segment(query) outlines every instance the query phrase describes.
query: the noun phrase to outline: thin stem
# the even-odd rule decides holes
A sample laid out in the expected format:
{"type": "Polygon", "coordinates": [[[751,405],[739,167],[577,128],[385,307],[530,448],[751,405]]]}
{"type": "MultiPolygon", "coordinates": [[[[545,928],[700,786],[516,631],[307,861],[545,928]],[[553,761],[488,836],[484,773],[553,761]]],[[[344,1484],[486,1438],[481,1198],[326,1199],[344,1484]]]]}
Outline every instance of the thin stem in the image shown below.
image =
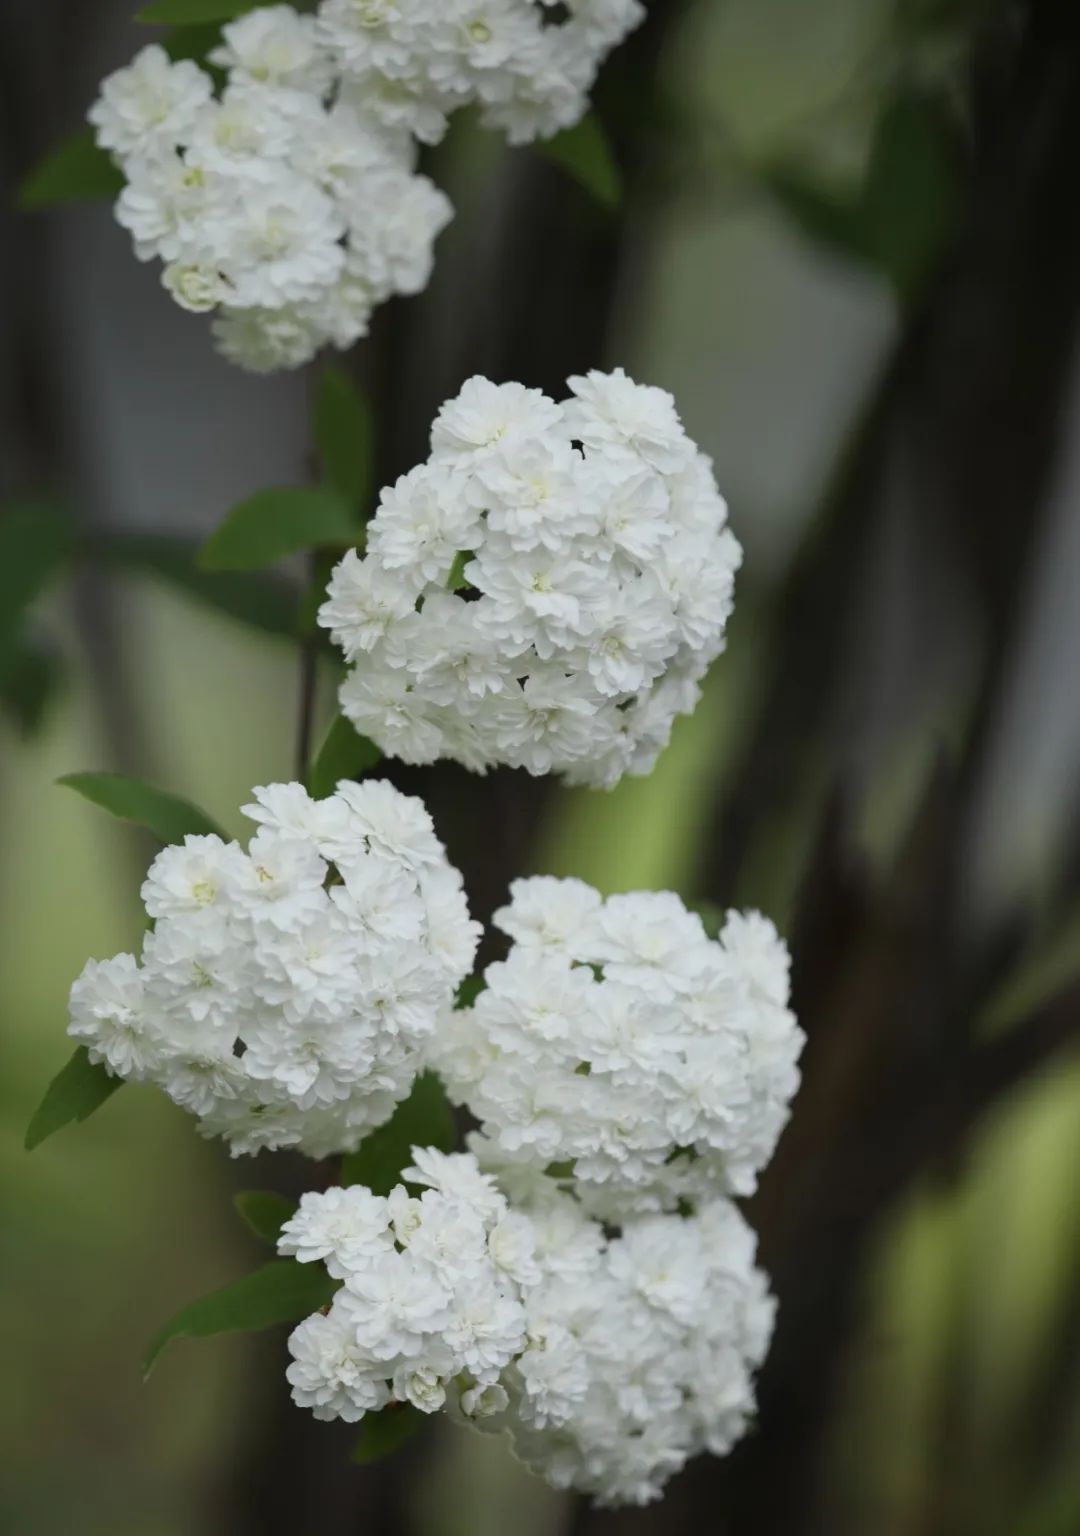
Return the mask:
{"type": "MultiPolygon", "coordinates": [[[[305,624],[305,632],[301,642],[295,767],[297,780],[302,783],[306,781],[311,758],[317,683],[317,639],[313,626],[305,624]]],[[[319,567],[317,557],[311,556],[308,566],[309,581],[313,584],[318,579],[319,567]]]]}

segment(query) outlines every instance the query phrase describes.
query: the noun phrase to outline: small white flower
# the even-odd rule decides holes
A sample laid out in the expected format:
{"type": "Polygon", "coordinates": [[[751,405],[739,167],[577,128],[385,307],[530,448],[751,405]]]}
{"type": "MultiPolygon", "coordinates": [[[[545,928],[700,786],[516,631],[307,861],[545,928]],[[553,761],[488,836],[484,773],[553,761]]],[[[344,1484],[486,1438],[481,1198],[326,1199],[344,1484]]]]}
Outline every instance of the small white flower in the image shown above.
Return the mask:
{"type": "Polygon", "coordinates": [[[162,1057],[161,1043],[144,1011],[142,978],[136,960],[130,955],[122,954],[102,962],[90,960],[71,989],[69,1032],[74,1039],[86,1045],[92,1060],[103,1062],[114,1074],[138,1080],[154,1068],[162,1057]]]}
{"type": "Polygon", "coordinates": [[[511,443],[558,430],[562,415],[560,408],[540,391],[516,383],[497,385],[478,375],[465,382],[457,398],[442,406],[432,429],[432,454],[435,462],[466,467],[511,443]]]}
{"type": "Polygon", "coordinates": [[[508,1405],[509,1399],[506,1389],[496,1383],[483,1386],[470,1387],[461,1395],[461,1411],[470,1419],[483,1419],[495,1417],[503,1413],[508,1405]]]}
{"type": "Polygon", "coordinates": [[[328,89],[333,79],[333,64],[319,46],[314,18],[300,15],[289,5],[271,5],[256,10],[225,25],[222,30],[222,44],[211,52],[209,59],[220,67],[259,82],[322,93],[328,89]]]}
{"type": "Polygon", "coordinates": [[[130,65],[111,74],[102,84],[100,97],[88,114],[100,146],[122,157],[148,154],[157,150],[174,148],[193,127],[212,96],[212,79],[194,63],[187,60],[173,63],[160,45],[148,45],[137,54],[130,65]]]}

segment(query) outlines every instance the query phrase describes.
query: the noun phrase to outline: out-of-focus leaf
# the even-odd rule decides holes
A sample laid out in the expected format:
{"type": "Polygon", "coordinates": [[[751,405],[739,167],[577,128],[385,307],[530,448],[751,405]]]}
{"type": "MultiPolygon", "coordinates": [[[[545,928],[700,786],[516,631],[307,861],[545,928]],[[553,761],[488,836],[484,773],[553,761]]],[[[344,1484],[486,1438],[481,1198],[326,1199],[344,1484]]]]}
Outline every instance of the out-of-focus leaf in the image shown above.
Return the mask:
{"type": "Polygon", "coordinates": [[[314,799],[324,799],[333,794],[339,781],[343,779],[357,780],[382,760],[382,754],[379,748],[365,736],[359,734],[347,718],[339,713],[334,719],[316,756],[309,773],[309,791],[314,799]]]}
{"type": "Polygon", "coordinates": [[[614,209],[620,205],[623,193],[621,175],[605,130],[596,115],[590,112],[575,126],[537,143],[537,149],[563,169],[576,180],[604,207],[614,209]]]}
{"type": "Polygon", "coordinates": [[[701,918],[703,926],[708,937],[715,940],[724,926],[726,918],[725,910],[717,904],[709,901],[702,901],[689,904],[689,910],[695,913],[701,918]]]}
{"type": "Polygon", "coordinates": [[[233,1203],[238,1214],[253,1234],[261,1240],[275,1247],[283,1224],[290,1219],[297,1209],[297,1202],[272,1191],[241,1191],[234,1196],[233,1203]]]}
{"type": "Polygon", "coordinates": [[[212,73],[216,73],[216,66],[207,65],[207,54],[221,42],[221,26],[215,22],[176,27],[164,40],[162,46],[173,61],[191,60],[198,63],[212,73]]]}
{"type": "Polygon", "coordinates": [[[0,512],[0,668],[21,638],[22,623],[27,610],[52,579],[62,570],[73,553],[74,541],[70,523],[56,507],[44,501],[26,500],[10,504],[0,512]]]}
{"type": "Polygon", "coordinates": [[[202,547],[198,559],[204,569],[218,571],[252,571],[272,565],[292,554],[328,544],[350,544],[356,531],[349,505],[334,491],[324,488],[284,488],[261,491],[235,506],[202,547]]]}
{"type": "Polygon", "coordinates": [[[291,1259],[278,1259],[189,1305],[164,1326],[153,1339],[144,1361],[144,1378],[149,1376],[165,1348],[176,1339],[184,1337],[203,1337],[232,1332],[261,1331],[283,1323],[298,1322],[329,1304],[337,1287],[320,1264],[301,1264],[291,1259]]]}
{"type": "Polygon", "coordinates": [[[31,1120],[25,1136],[25,1148],[31,1150],[69,1123],[84,1121],[123,1085],[123,1079],[110,1075],[103,1065],[92,1063],[85,1048],[79,1047],[65,1066],[52,1081],[31,1120]]]}
{"type": "Polygon", "coordinates": [[[929,94],[907,90],[886,106],[877,126],[860,212],[865,254],[892,282],[903,299],[918,291],[952,231],[959,198],[956,134],[943,103],[929,94]]]}
{"type": "Polygon", "coordinates": [[[815,242],[849,259],[861,260],[863,256],[863,242],[857,201],[846,200],[833,190],[817,185],[807,176],[791,167],[781,166],[763,171],[763,179],[769,191],[802,233],[815,242]]]}
{"type": "MultiPolygon", "coordinates": [[[[327,588],[337,561],[337,553],[322,548],[314,552],[308,560],[309,578],[300,598],[297,616],[297,628],[301,638],[313,641],[344,669],[344,661],[342,654],[330,639],[329,634],[320,627],[318,620],[319,611],[327,599],[327,588]]],[[[357,546],[364,536],[361,528],[357,540],[357,546]]]]}
{"type": "Polygon", "coordinates": [[[135,20],[143,24],[186,25],[228,21],[263,4],[266,0],[154,0],[136,13],[135,20]]]}
{"type": "Polygon", "coordinates": [[[355,1464],[366,1465],[380,1461],[396,1452],[420,1430],[427,1416],[410,1404],[394,1403],[376,1413],[369,1413],[364,1416],[359,1437],[349,1459],[355,1464]]]}
{"type": "Polygon", "coordinates": [[[18,196],[18,206],[25,211],[35,211],[86,201],[112,201],[124,187],[124,177],[106,152],[97,146],[92,131],[87,129],[73,135],[47,154],[22,182],[18,196]]]}
{"type": "Polygon", "coordinates": [[[0,707],[23,736],[31,737],[41,728],[50,705],[60,691],[63,679],[60,661],[52,651],[24,640],[10,649],[0,667],[0,707]]]}
{"type": "Polygon", "coordinates": [[[1024,1021],[1080,981],[1080,907],[1071,912],[1055,931],[1032,951],[991,998],[981,1017],[982,1027],[989,1032],[1005,1029],[1024,1021]]]}
{"type": "Polygon", "coordinates": [[[294,640],[298,633],[297,608],[300,594],[297,585],[280,574],[264,572],[210,572],[197,565],[198,543],[178,537],[119,533],[96,538],[87,551],[90,557],[116,569],[150,573],[181,589],[220,612],[264,633],[294,640]]]}
{"type": "Polygon", "coordinates": [[[386,1195],[400,1180],[401,1171],[411,1163],[411,1148],[432,1146],[444,1151],[452,1151],[456,1138],[453,1115],[440,1080],[431,1072],[419,1075],[409,1097],[399,1105],[390,1121],[367,1137],[356,1152],[346,1155],[342,1162],[341,1181],[343,1186],[364,1185],[377,1194],[386,1195]]]}
{"type": "Polygon", "coordinates": [[[56,782],[73,789],[85,798],[119,818],[147,827],[164,844],[181,843],[187,835],[215,835],[225,838],[220,828],[200,809],[183,798],[157,788],[139,779],[108,772],[80,772],[63,776],[56,782]]]}
{"type": "Polygon", "coordinates": [[[849,259],[875,268],[888,278],[901,298],[907,301],[917,294],[953,230],[960,190],[958,135],[945,102],[928,92],[906,88],[888,100],[877,123],[863,186],[848,196],[815,184],[806,172],[791,166],[773,167],[762,172],[763,183],[807,237],[849,259]]]}
{"type": "Polygon", "coordinates": [[[370,406],[343,368],[331,365],[321,373],[314,408],[314,433],[325,483],[347,502],[360,519],[367,521],[374,485],[374,427],[370,406]]]}

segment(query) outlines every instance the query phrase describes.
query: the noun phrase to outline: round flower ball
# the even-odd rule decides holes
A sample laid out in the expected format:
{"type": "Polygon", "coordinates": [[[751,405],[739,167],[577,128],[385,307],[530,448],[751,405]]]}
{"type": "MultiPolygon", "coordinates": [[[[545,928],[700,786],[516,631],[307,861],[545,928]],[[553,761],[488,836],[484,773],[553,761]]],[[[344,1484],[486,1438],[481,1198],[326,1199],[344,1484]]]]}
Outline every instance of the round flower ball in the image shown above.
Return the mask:
{"type": "Polygon", "coordinates": [[[587,1217],[569,1196],[551,1196],[535,1179],[529,1200],[516,1207],[531,1225],[538,1278],[523,1288],[529,1343],[500,1379],[507,1403],[494,1402],[488,1411],[461,1414],[478,1430],[506,1434],[516,1457],[556,1488],[575,1490],[602,1506],[644,1505],[661,1497],[668,1481],[696,1454],[726,1455],[743,1436],[755,1412],[754,1380],[772,1338],[775,1308],[765,1276],[755,1263],[755,1235],[730,1200],[712,1199],[691,1216],[653,1215],[633,1219],[616,1235],[587,1217]]]}
{"type": "Polygon", "coordinates": [[[708,459],[687,436],[668,392],[635,383],[621,370],[569,379],[570,399],[560,404],[536,389],[473,378],[441,410],[432,429],[430,458],[385,490],[367,532],[366,553],[349,552],[333,573],[319,618],[354,666],[341,691],[342,711],[387,754],[416,765],[451,757],[477,773],[501,763],[539,775],[557,772],[572,783],[611,787],[625,774],[647,774],[668,741],[674,719],[696,707],[702,676],[722,649],[741,555],[708,459]]]}
{"type": "Polygon", "coordinates": [[[504,1163],[545,1167],[568,1181],[589,1211],[613,1222],[641,1212],[683,1210],[715,1195],[749,1195],[775,1148],[799,1082],[797,1063],[804,1038],[789,1007],[789,954],[770,921],[756,913],[730,913],[717,940],[708,938],[700,918],[671,893],[635,893],[606,899],[578,880],[544,878],[515,881],[510,905],[496,913],[495,922],[513,941],[507,958],[486,968],[484,991],[440,1029],[432,1057],[454,1101],[465,1104],[479,1123],[488,1156],[504,1163]]]}
{"type": "Polygon", "coordinates": [[[246,849],[215,836],[191,836],[157,855],[141,891],[150,923],[139,959],[129,953],[89,963],[71,988],[69,1033],[115,1076],[156,1084],[198,1119],[201,1133],[226,1139],[234,1155],[291,1146],[318,1158],[354,1149],[409,1093],[427,1045],[473,962],[480,926],[470,920],[459,874],[449,863],[422,802],[381,781],[341,782],[333,796],[316,802],[298,783],[259,787],[243,813],[259,826],[246,849]]]}

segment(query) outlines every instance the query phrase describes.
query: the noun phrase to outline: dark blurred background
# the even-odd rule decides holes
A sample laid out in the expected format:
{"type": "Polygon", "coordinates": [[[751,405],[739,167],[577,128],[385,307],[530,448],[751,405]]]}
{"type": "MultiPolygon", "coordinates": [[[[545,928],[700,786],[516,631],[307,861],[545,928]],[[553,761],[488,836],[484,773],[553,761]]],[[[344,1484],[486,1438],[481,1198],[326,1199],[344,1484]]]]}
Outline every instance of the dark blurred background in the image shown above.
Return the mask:
{"type": "MultiPolygon", "coordinates": [[[[394,774],[428,799],[482,917],[521,872],[575,873],[604,889],[675,888],[689,900],[761,905],[794,948],[796,1004],[809,1036],[804,1086],[779,1154],[750,1210],[782,1304],[755,1431],[727,1462],[698,1461],[651,1511],[597,1515],[533,1481],[495,1444],[440,1423],[398,1459],[364,1470],[347,1464],[348,1438],[288,1405],[281,1337],[181,1345],[145,1388],[137,1367],[146,1339],[180,1304],[256,1262],[230,1207],[230,1191],[298,1180],[286,1158],[234,1165],[158,1095],[134,1090],[27,1158],[21,1136],[45,1081],[65,1058],[66,989],[84,961],[139,943],[138,879],[153,849],[52,782],[85,766],[139,773],[195,799],[231,828],[251,784],[292,776],[297,652],[263,604],[194,575],[190,554],[240,495],[306,475],[308,379],[248,379],[214,357],[204,323],[175,309],[102,205],[29,216],[5,197],[0,255],[0,804],[4,1071],[0,1080],[0,1313],[7,1322],[0,1402],[0,1527],[22,1536],[503,1536],[698,1536],[1075,1536],[1080,1530],[1080,1111],[1080,839],[1080,7],[1067,0],[650,0],[648,25],[609,62],[596,98],[626,183],[614,213],[544,159],[458,124],[431,164],[459,210],[426,295],[388,306],[349,361],[377,413],[380,483],[419,460],[434,408],[474,370],[559,390],[568,372],[616,363],[675,392],[690,432],[712,452],[746,554],[728,652],[653,775],[604,796],[504,774],[482,784],[453,769],[394,774]]],[[[101,78],[146,39],[123,0],[4,0],[0,8],[0,151],[7,191],[81,118],[101,78]]]]}

